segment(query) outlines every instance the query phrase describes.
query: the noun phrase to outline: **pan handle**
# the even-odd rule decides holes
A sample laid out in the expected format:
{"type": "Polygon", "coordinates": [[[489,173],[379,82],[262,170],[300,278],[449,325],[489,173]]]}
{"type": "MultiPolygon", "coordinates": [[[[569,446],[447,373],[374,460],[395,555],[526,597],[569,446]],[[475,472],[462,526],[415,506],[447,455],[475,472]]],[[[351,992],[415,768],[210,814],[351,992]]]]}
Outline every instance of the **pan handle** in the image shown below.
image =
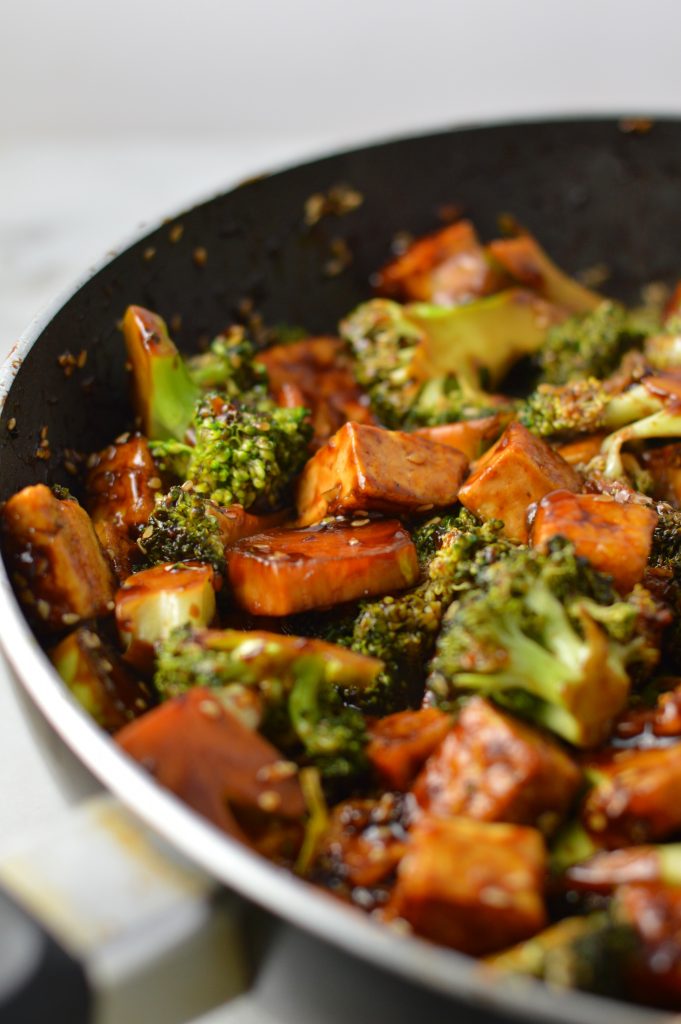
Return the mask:
{"type": "Polygon", "coordinates": [[[13,952],[0,971],[0,1019],[7,1024],[23,1024],[41,1019],[68,1020],[70,1024],[147,1024],[151,1020],[180,1024],[244,992],[248,976],[241,930],[242,901],[219,887],[130,814],[113,798],[104,794],[69,810],[0,863],[0,949],[13,952]]]}

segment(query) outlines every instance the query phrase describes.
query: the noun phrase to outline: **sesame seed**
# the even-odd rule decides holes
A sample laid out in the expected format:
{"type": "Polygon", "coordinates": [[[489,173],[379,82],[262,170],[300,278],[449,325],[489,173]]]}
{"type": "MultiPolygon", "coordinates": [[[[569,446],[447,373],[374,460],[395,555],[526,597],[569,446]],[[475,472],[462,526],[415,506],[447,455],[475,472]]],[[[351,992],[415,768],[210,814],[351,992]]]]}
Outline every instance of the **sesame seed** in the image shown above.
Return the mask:
{"type": "Polygon", "coordinates": [[[265,790],[257,796],[257,804],[262,810],[270,813],[275,811],[281,806],[281,798],[279,794],[272,790],[265,790]]]}
{"type": "Polygon", "coordinates": [[[215,719],[219,718],[221,713],[220,708],[217,702],[213,700],[206,699],[201,701],[198,706],[200,712],[206,717],[215,719]]]}
{"type": "Polygon", "coordinates": [[[153,490],[158,490],[162,487],[162,483],[159,477],[153,477],[148,480],[148,486],[153,490]]]}
{"type": "Polygon", "coordinates": [[[193,261],[197,267],[202,267],[206,265],[208,257],[208,254],[206,248],[202,246],[197,246],[193,252],[193,261]]]}
{"type": "Polygon", "coordinates": [[[49,617],[51,609],[49,603],[43,599],[39,599],[36,606],[38,613],[42,619],[47,620],[49,617]]]}
{"type": "Polygon", "coordinates": [[[184,229],[183,224],[174,224],[170,229],[168,236],[170,242],[174,244],[180,241],[183,235],[184,229]]]}
{"type": "Polygon", "coordinates": [[[8,421],[6,426],[8,431],[15,431],[17,424],[16,418],[12,416],[8,421]]]}
{"type": "Polygon", "coordinates": [[[62,614],[61,618],[63,625],[72,625],[76,623],[80,620],[80,616],[78,614],[71,612],[62,614]]]}
{"type": "Polygon", "coordinates": [[[154,259],[156,252],[156,248],[152,246],[148,246],[143,252],[143,259],[148,262],[154,259]]]}

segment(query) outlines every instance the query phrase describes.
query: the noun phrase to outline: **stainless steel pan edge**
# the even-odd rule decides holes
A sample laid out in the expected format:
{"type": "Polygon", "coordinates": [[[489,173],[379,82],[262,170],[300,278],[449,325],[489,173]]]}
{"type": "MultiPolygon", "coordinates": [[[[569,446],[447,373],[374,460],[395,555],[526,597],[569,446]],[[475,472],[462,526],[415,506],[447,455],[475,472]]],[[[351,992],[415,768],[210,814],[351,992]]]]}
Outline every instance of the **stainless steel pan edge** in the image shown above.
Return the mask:
{"type": "MultiPolygon", "coordinates": [[[[145,771],[131,761],[70,696],[30,629],[15,598],[4,564],[0,561],[0,646],[20,683],[61,738],[107,789],[138,817],[216,879],[275,914],[358,957],[449,997],[467,1001],[483,1009],[528,1020],[548,1019],[574,1024],[679,1024],[681,1017],[588,995],[557,991],[532,981],[498,978],[468,957],[432,945],[377,924],[369,918],[263,859],[210,825],[157,784],[145,771]]],[[[22,362],[58,310],[95,274],[118,255],[113,253],[33,321],[14,346],[0,369],[0,409],[5,401],[22,362]]]]}

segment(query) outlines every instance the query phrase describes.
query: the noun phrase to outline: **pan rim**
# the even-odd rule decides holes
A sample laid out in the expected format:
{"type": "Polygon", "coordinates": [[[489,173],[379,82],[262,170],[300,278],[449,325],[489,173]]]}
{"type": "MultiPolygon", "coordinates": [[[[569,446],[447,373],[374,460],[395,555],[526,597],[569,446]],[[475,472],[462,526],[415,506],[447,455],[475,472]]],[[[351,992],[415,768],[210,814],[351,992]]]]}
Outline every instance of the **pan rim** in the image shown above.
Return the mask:
{"type": "MultiPolygon", "coordinates": [[[[4,562],[0,559],[0,646],[17,679],[60,737],[92,774],[130,810],[173,846],[223,884],[288,921],[351,954],[447,997],[462,1000],[488,1011],[527,1019],[551,1017],[569,1024],[610,1024],[615,1013],[620,1024],[661,1024],[680,1020],[673,1014],[577,992],[558,992],[534,980],[497,976],[471,958],[411,936],[403,936],[268,861],[226,836],[157,784],[142,768],[131,761],[71,697],[33,634],[14,595],[4,562]]],[[[4,405],[23,361],[62,307],[81,292],[100,271],[154,232],[168,217],[130,234],[53,299],[30,322],[0,367],[0,411],[4,405]]],[[[350,153],[374,150],[407,140],[511,128],[606,123],[616,127],[625,115],[609,113],[584,116],[572,115],[469,124],[391,137],[338,152],[327,153],[284,165],[256,177],[267,177],[350,153]]],[[[171,221],[254,181],[253,177],[171,216],[171,221]]],[[[668,114],[648,115],[653,122],[681,124],[681,119],[668,114]]]]}

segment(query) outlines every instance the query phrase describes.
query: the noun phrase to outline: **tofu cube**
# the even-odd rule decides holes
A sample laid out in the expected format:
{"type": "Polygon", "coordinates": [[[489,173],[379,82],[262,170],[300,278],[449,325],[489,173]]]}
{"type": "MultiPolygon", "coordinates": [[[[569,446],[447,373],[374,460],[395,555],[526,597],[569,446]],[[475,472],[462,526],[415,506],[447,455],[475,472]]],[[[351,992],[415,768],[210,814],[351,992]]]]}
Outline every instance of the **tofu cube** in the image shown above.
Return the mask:
{"type": "Polygon", "coordinates": [[[23,606],[33,620],[48,629],[58,631],[74,625],[80,620],[109,614],[113,609],[113,581],[110,569],[99,543],[91,521],[84,509],[75,500],[58,498],[48,486],[39,484],[25,488],[8,499],[2,510],[3,547],[12,581],[23,606]]]}
{"type": "Polygon", "coordinates": [[[455,502],[469,463],[466,456],[458,450],[415,435],[356,423],[347,423],[309,460],[299,480],[297,494],[299,525],[303,526],[318,522],[328,515],[348,514],[358,510],[373,510],[395,515],[406,514],[450,506],[455,502]]]}
{"type": "Polygon", "coordinates": [[[653,480],[653,497],[657,500],[667,501],[676,507],[681,507],[681,443],[677,442],[652,449],[642,455],[642,463],[650,473],[653,480]]]}
{"type": "Polygon", "coordinates": [[[623,846],[661,841],[677,833],[681,828],[681,801],[677,798],[681,787],[681,743],[670,746],[650,749],[624,749],[595,760],[588,766],[589,773],[594,779],[594,785],[585,798],[582,808],[582,818],[585,828],[593,834],[599,843],[611,849],[623,846]]]}
{"type": "Polygon", "coordinates": [[[497,519],[504,521],[504,534],[511,540],[527,543],[529,535],[527,520],[528,507],[550,492],[561,488],[575,492],[581,490],[581,480],[576,471],[544,441],[536,437],[521,424],[514,422],[509,426],[496,444],[479,460],[470,476],[459,492],[459,500],[464,506],[484,520],[497,519]]]}
{"type": "Polygon", "coordinates": [[[443,819],[424,815],[412,828],[407,850],[398,867],[398,876],[389,911],[407,921],[417,933],[429,939],[471,955],[483,955],[530,937],[545,925],[546,915],[542,893],[546,858],[543,840],[538,831],[522,826],[474,821],[466,818],[443,819]]]}
{"type": "Polygon", "coordinates": [[[498,821],[523,824],[539,824],[543,831],[551,831],[568,811],[581,784],[581,772],[561,746],[546,735],[502,712],[482,697],[473,697],[464,707],[454,727],[427,761],[414,787],[415,796],[427,812],[443,816],[461,815],[484,821],[498,821]]]}
{"type": "Polygon", "coordinates": [[[560,536],[572,542],[577,553],[588,560],[594,568],[611,576],[619,591],[626,594],[642,579],[649,559],[653,534],[658,517],[653,509],[634,502],[620,502],[606,494],[576,494],[563,489],[547,494],[539,503],[531,531],[531,543],[535,548],[546,549],[551,539],[560,536]]]}
{"type": "Polygon", "coordinates": [[[239,541],[226,552],[228,580],[236,603],[243,609],[255,615],[284,616],[315,608],[327,608],[347,601],[398,591],[416,583],[419,573],[417,553],[409,534],[396,520],[373,521],[365,518],[348,523],[331,523],[306,529],[277,529],[239,541]]]}
{"type": "Polygon", "coordinates": [[[215,591],[217,584],[216,573],[211,566],[195,562],[161,564],[129,576],[116,594],[115,607],[116,620],[121,641],[126,649],[126,660],[143,670],[151,668],[154,645],[169,636],[173,629],[185,625],[200,627],[209,625],[215,617],[216,609],[215,591]]]}
{"type": "Polygon", "coordinates": [[[369,725],[370,741],[367,747],[367,755],[375,773],[383,784],[390,790],[406,791],[425,761],[440,744],[452,727],[452,716],[435,708],[424,708],[419,710],[408,710],[395,713],[378,719],[369,725]]]}
{"type": "Polygon", "coordinates": [[[441,424],[436,426],[418,428],[413,432],[414,436],[423,437],[435,442],[455,448],[462,452],[471,460],[479,458],[490,444],[498,438],[503,428],[504,421],[502,415],[497,414],[489,416],[453,423],[441,424]]]}

